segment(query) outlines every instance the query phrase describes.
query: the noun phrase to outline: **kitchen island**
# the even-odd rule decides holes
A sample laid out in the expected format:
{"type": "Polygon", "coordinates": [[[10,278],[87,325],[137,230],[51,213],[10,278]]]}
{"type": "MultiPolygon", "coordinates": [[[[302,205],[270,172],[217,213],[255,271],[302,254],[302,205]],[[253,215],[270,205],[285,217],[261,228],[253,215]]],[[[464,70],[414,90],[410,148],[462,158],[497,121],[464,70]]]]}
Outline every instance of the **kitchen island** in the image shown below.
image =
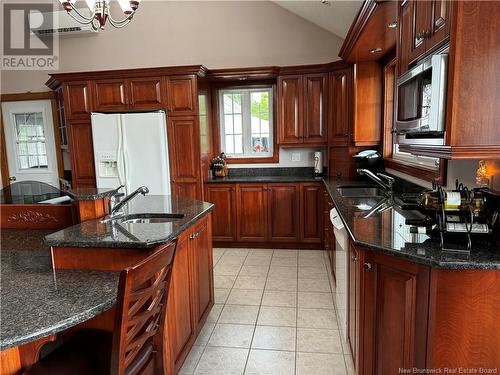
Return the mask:
{"type": "Polygon", "coordinates": [[[10,250],[6,252],[6,242],[2,240],[2,334],[1,338],[2,374],[13,374],[35,362],[43,345],[56,339],[56,334],[64,340],[66,333],[82,328],[95,328],[113,331],[114,305],[117,289],[119,271],[140,261],[159,248],[177,240],[177,251],[173,266],[171,287],[167,307],[165,338],[167,345],[165,354],[169,372],[176,373],[185,359],[213,305],[213,272],[210,211],[214,208],[212,204],[179,197],[163,196],[146,196],[132,200],[125,210],[125,215],[156,214],[177,214],[169,222],[153,223],[123,223],[114,220],[103,223],[100,219],[89,220],[54,233],[39,231],[35,239],[34,231],[20,230],[2,231],[2,239],[11,239],[10,250]],[[44,236],[45,244],[41,244],[44,236]]]}

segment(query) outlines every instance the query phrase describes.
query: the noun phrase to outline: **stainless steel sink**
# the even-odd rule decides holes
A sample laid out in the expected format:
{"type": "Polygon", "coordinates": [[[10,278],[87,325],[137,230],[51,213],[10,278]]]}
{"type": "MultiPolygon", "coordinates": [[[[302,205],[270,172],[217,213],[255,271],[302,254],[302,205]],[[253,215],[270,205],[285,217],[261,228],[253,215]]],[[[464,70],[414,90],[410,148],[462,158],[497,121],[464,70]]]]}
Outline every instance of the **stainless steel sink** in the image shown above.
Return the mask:
{"type": "Polygon", "coordinates": [[[376,187],[356,186],[342,186],[337,188],[338,193],[343,197],[348,198],[361,198],[365,197],[370,198],[383,198],[386,196],[384,191],[381,189],[376,187]]]}
{"type": "Polygon", "coordinates": [[[166,223],[173,222],[181,219],[186,215],[182,214],[168,213],[170,214],[132,214],[123,216],[119,218],[115,219],[116,220],[123,224],[145,224],[166,223]]]}

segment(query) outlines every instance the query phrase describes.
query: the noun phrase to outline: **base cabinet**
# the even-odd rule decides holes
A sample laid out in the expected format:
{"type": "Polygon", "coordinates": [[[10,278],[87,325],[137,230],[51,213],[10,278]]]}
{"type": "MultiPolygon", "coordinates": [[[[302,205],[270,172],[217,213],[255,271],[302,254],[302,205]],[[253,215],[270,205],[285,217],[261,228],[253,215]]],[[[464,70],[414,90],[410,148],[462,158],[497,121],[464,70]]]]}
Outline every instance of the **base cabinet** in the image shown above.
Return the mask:
{"type": "Polygon", "coordinates": [[[310,247],[318,248],[322,247],[324,235],[323,220],[323,193],[322,184],[315,183],[251,183],[231,184],[225,183],[205,185],[206,199],[215,204],[213,219],[214,235],[213,239],[216,243],[235,244],[248,244],[263,245],[270,243],[285,247],[295,245],[303,244],[310,247]]]}

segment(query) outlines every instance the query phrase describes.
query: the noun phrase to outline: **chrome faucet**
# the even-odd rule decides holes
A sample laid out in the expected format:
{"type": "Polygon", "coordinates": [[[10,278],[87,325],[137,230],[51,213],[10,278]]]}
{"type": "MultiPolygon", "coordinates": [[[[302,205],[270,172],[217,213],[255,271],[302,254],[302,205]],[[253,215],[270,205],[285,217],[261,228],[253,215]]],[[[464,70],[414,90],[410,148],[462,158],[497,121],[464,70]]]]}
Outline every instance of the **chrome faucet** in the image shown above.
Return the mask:
{"type": "Polygon", "coordinates": [[[124,197],[121,201],[117,202],[117,199],[125,194],[115,194],[110,197],[109,202],[109,218],[111,219],[118,216],[120,216],[124,213],[120,213],[119,210],[131,200],[139,194],[142,194],[144,197],[148,192],[149,194],[149,190],[146,186],[142,186],[137,189],[128,195],[124,197]]]}
{"type": "Polygon", "coordinates": [[[357,173],[360,175],[365,175],[368,177],[380,186],[387,193],[392,194],[392,190],[395,179],[390,176],[386,175],[382,173],[378,173],[375,175],[374,173],[367,169],[357,169],[357,173]]]}

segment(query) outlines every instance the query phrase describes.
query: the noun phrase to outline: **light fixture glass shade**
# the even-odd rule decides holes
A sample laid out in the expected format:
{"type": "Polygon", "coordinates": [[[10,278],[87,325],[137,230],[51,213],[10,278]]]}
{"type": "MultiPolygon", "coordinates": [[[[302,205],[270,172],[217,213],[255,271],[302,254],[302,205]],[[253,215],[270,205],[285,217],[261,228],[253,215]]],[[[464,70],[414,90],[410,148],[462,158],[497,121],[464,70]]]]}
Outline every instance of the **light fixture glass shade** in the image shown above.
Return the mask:
{"type": "Polygon", "coordinates": [[[128,15],[132,13],[133,11],[131,6],[129,0],[118,0],[118,2],[121,8],[125,15],[128,15]]]}

